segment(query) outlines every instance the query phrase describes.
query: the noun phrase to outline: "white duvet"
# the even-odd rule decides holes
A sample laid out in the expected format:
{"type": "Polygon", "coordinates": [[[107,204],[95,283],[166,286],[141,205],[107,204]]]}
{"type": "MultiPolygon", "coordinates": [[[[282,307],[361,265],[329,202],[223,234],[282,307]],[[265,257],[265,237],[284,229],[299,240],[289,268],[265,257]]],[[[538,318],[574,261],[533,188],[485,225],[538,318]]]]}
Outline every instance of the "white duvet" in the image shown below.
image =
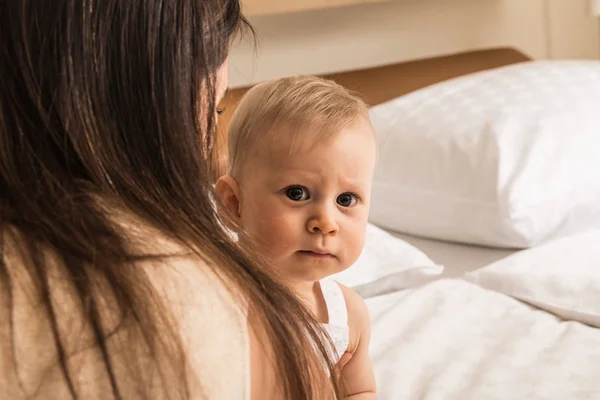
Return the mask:
{"type": "Polygon", "coordinates": [[[440,280],[418,288],[366,300],[372,319],[371,351],[377,380],[379,398],[385,400],[539,400],[546,399],[569,400],[600,399],[600,330],[574,321],[563,321],[549,313],[536,309],[498,292],[490,291],[462,280],[440,280]]]}

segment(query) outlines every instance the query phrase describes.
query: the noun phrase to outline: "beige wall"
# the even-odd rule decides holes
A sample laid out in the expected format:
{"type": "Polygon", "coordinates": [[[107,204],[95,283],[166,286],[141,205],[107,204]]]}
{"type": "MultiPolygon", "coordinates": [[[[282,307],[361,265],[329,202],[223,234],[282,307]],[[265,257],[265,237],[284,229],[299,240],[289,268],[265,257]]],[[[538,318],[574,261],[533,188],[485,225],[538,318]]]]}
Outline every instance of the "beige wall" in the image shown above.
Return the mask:
{"type": "Polygon", "coordinates": [[[594,17],[590,16],[591,8],[590,4],[592,0],[546,0],[549,2],[548,15],[549,36],[551,45],[549,51],[549,58],[587,58],[600,59],[600,16],[594,17]]]}
{"type": "Polygon", "coordinates": [[[462,51],[501,46],[514,46],[535,58],[600,58],[600,20],[589,15],[589,0],[392,0],[388,2],[290,14],[251,17],[251,22],[258,32],[259,44],[257,51],[247,42],[242,42],[232,49],[229,85],[236,87],[271,78],[300,73],[313,74],[340,71],[462,51]]]}

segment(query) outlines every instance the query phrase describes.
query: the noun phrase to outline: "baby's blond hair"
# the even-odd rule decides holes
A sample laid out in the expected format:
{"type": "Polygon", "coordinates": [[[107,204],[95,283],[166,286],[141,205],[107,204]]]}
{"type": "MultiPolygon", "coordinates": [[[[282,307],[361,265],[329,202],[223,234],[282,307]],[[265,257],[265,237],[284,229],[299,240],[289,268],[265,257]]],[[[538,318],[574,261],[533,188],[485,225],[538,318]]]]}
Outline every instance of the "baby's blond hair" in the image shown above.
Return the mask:
{"type": "Polygon", "coordinates": [[[228,134],[229,174],[235,176],[253,146],[274,139],[277,134],[290,134],[290,143],[296,143],[301,135],[309,130],[319,134],[319,138],[325,139],[364,117],[368,122],[368,107],[361,99],[342,86],[332,81],[312,76],[295,76],[268,81],[257,85],[247,92],[238,106],[231,121],[228,134]]]}

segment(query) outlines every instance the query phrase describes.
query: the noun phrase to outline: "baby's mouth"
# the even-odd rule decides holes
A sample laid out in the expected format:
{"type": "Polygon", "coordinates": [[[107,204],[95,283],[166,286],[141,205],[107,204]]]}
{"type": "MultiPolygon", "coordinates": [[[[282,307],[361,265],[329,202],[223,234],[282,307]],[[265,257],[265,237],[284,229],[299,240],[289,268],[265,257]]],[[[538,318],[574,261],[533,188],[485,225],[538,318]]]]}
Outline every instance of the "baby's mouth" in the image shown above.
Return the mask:
{"type": "Polygon", "coordinates": [[[332,254],[325,250],[317,249],[313,249],[315,250],[301,250],[297,252],[300,254],[309,257],[311,257],[319,259],[332,259],[337,258],[332,254]]]}

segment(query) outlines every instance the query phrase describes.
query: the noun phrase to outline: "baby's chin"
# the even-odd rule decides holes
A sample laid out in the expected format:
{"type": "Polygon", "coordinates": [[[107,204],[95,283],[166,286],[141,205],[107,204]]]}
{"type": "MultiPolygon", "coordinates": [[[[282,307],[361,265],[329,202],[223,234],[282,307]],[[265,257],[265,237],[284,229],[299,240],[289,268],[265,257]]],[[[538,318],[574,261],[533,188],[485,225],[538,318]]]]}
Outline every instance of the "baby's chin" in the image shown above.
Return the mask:
{"type": "Polygon", "coordinates": [[[341,260],[336,257],[316,257],[309,255],[294,255],[291,259],[276,265],[276,268],[285,276],[291,279],[307,281],[318,281],[327,277],[341,272],[349,267],[341,260]]]}

